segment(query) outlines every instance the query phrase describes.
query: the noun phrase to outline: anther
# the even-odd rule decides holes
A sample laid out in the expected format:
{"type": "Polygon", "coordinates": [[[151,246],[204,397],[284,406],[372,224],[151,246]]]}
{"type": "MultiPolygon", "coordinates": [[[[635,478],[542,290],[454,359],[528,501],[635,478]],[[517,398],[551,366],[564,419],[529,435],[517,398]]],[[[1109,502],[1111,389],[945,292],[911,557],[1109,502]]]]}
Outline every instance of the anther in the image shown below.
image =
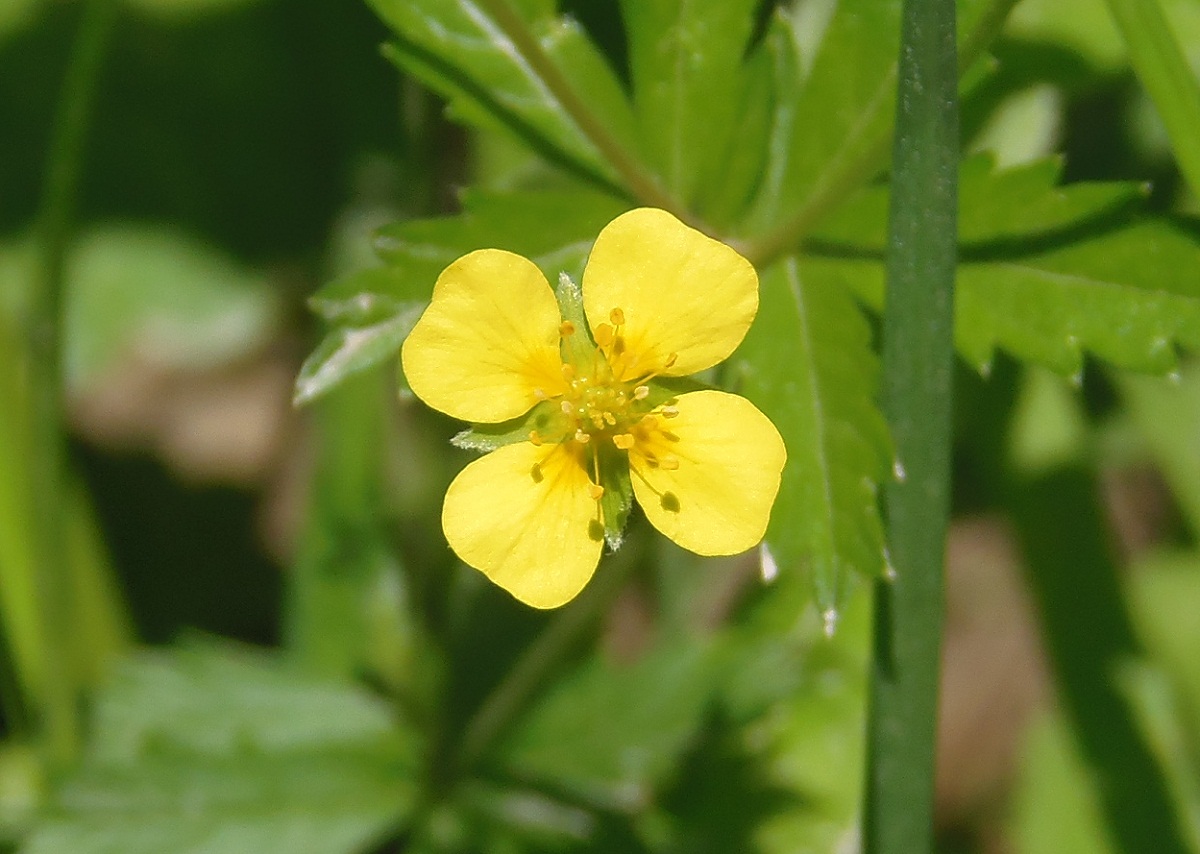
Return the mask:
{"type": "Polygon", "coordinates": [[[572,365],[564,363],[561,367],[562,377],[569,382],[575,378],[575,370],[572,365]]]}
{"type": "Polygon", "coordinates": [[[574,441],[581,444],[585,444],[589,442],[591,438],[589,434],[581,429],[577,429],[574,435],[574,441]]]}
{"type": "Polygon", "coordinates": [[[618,307],[613,309],[610,313],[610,321],[615,326],[622,326],[625,322],[625,317],[622,309],[618,307]]]}
{"type": "Polygon", "coordinates": [[[593,331],[593,335],[596,342],[600,347],[606,347],[612,344],[615,336],[614,328],[610,325],[601,323],[593,331]]]}
{"type": "Polygon", "coordinates": [[[594,500],[599,501],[602,497],[605,491],[603,487],[597,484],[591,483],[589,486],[589,491],[590,497],[594,500]]]}
{"type": "Polygon", "coordinates": [[[613,443],[618,449],[627,450],[631,448],[635,442],[634,436],[629,433],[623,433],[619,434],[615,434],[612,438],[613,443]]]}
{"type": "Polygon", "coordinates": [[[534,387],[533,394],[536,400],[543,401],[549,398],[546,393],[541,387],[534,387]]]}
{"type": "Polygon", "coordinates": [[[610,412],[603,412],[603,420],[607,425],[611,427],[616,426],[617,422],[615,416],[610,412]]]}
{"type": "Polygon", "coordinates": [[[571,402],[567,400],[563,400],[560,404],[561,411],[566,415],[571,416],[575,415],[574,407],[571,402]]]}
{"type": "Polygon", "coordinates": [[[639,401],[645,399],[649,396],[650,390],[648,386],[644,385],[640,385],[635,388],[634,393],[634,399],[639,401]]]}
{"type": "Polygon", "coordinates": [[[660,467],[664,470],[672,471],[678,469],[680,465],[679,459],[673,455],[663,455],[658,461],[660,467]]]}
{"type": "Polygon", "coordinates": [[[564,338],[569,337],[575,333],[575,325],[570,321],[564,321],[560,324],[559,331],[560,337],[564,338]]]}
{"type": "Polygon", "coordinates": [[[533,445],[537,446],[541,446],[544,441],[536,429],[529,432],[529,440],[533,445]]]}
{"type": "Polygon", "coordinates": [[[670,405],[662,406],[659,411],[662,416],[666,418],[673,418],[679,416],[679,410],[677,406],[670,405]]]}
{"type": "Polygon", "coordinates": [[[668,357],[665,364],[664,368],[671,368],[676,362],[678,358],[678,353],[671,353],[668,357]]]}

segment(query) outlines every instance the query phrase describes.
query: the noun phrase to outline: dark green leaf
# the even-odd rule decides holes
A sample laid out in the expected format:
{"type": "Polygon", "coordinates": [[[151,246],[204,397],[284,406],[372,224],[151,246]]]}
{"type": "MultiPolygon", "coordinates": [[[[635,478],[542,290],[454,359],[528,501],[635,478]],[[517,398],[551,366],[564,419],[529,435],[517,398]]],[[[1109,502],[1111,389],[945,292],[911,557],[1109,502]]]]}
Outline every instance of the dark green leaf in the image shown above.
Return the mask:
{"type": "Polygon", "coordinates": [[[783,435],[789,458],[766,540],[783,572],[810,576],[821,611],[837,611],[853,572],[872,577],[882,574],[886,563],[881,526],[876,505],[876,488],[890,469],[890,445],[883,420],[874,403],[878,369],[865,319],[851,298],[841,289],[815,284],[806,277],[804,265],[789,258],[763,274],[759,316],[736,357],[747,395],[772,419],[783,435]]]}
{"type": "MultiPolygon", "coordinates": [[[[399,37],[393,56],[406,68],[447,98],[458,115],[467,120],[508,128],[547,156],[601,182],[614,182],[616,175],[576,117],[563,103],[539,62],[534,60],[492,10],[494,4],[477,0],[449,3],[439,0],[373,0],[372,6],[399,37]]],[[[554,17],[552,3],[526,3],[524,9],[513,11],[521,27],[526,29],[566,83],[572,87],[608,132],[625,143],[633,141],[633,114],[616,78],[575,21],[554,17]]]]}
{"type": "Polygon", "coordinates": [[[635,663],[622,665],[598,656],[587,661],[577,672],[561,681],[521,723],[501,752],[503,763],[519,776],[554,782],[591,802],[610,808],[631,809],[642,804],[669,771],[700,724],[702,711],[718,678],[720,664],[710,644],[694,641],[665,644],[635,663]]]}
{"type": "Polygon", "coordinates": [[[740,69],[753,26],[757,0],[625,0],[620,4],[628,35],[631,74],[643,150],[664,179],[668,192],[687,203],[693,202],[725,171],[727,150],[732,137],[747,132],[736,124],[744,84],[740,69]]]}

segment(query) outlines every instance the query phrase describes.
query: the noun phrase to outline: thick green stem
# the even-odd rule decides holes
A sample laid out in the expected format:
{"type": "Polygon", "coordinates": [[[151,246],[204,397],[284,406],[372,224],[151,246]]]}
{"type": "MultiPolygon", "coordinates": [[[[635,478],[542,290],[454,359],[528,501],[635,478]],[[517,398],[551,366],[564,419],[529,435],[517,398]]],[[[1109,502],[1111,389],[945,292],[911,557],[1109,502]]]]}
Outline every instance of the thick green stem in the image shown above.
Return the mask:
{"type": "Polygon", "coordinates": [[[958,133],[955,0],[905,0],[903,12],[888,251],[888,288],[883,327],[883,403],[896,446],[899,472],[885,494],[889,546],[896,577],[876,584],[873,660],[871,678],[864,838],[867,854],[910,854],[932,850],[932,807],[937,703],[943,604],[943,562],[949,503],[953,334],[953,290],[956,261],[958,133]]]}
{"type": "Polygon", "coordinates": [[[76,751],[78,736],[76,705],[77,675],[71,669],[71,578],[66,547],[67,452],[62,405],[62,325],[65,259],[70,238],[87,130],[100,69],[117,10],[112,0],[91,0],[85,6],[64,82],[47,162],[45,182],[37,219],[38,259],[27,325],[32,418],[33,496],[39,610],[45,635],[48,681],[42,722],[50,754],[57,762],[68,762],[76,751]]]}

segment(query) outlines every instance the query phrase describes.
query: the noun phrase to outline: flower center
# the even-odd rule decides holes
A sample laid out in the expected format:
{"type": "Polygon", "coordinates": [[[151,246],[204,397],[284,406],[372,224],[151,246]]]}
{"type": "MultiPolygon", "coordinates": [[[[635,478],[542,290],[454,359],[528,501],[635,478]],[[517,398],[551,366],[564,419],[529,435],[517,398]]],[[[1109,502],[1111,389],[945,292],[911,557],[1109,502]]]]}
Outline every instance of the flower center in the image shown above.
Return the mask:
{"type": "MultiPolygon", "coordinates": [[[[593,330],[594,347],[590,341],[574,338],[579,334],[572,322],[564,321],[560,327],[564,359],[562,370],[567,389],[557,397],[563,418],[547,436],[533,431],[529,438],[534,444],[553,443],[571,444],[580,454],[580,459],[593,471],[593,498],[601,498],[599,455],[608,447],[624,453],[637,445],[651,465],[677,469],[679,461],[670,454],[655,453],[652,447],[663,444],[658,439],[671,435],[664,427],[662,419],[674,417],[679,412],[671,403],[657,404],[649,402],[651,390],[648,384],[655,372],[627,379],[623,376],[628,356],[622,331],[626,314],[617,307],[610,314],[609,323],[598,324],[593,330]]],[[[668,366],[675,361],[673,355],[668,361],[668,366]]]]}

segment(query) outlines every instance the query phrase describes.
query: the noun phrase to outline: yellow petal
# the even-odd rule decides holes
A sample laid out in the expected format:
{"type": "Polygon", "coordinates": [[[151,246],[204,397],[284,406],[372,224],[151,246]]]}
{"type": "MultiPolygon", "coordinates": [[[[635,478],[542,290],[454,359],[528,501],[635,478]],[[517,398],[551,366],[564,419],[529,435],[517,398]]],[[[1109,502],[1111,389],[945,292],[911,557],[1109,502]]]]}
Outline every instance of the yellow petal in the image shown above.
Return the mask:
{"type": "Polygon", "coordinates": [[[519,600],[536,608],[555,608],[573,599],[593,575],[601,553],[603,530],[598,524],[597,505],[589,493],[590,482],[576,450],[569,445],[535,446],[528,442],[503,447],[469,464],[449,486],[441,519],[448,543],[461,560],[480,571],[519,600]]]}
{"type": "Polygon", "coordinates": [[[592,328],[611,323],[615,308],[623,315],[622,334],[629,361],[621,366],[624,380],[652,372],[681,377],[710,367],[728,357],[743,339],[758,309],[758,278],[752,265],[732,248],[689,227],[665,211],[643,207],[618,216],[602,230],[593,247],[582,280],[585,311],[592,328]],[[667,368],[671,355],[677,360],[667,368]]]}
{"type": "Polygon", "coordinates": [[[402,361],[405,375],[414,393],[431,407],[464,421],[492,423],[514,418],[529,410],[539,400],[538,389],[552,396],[561,390],[562,381],[559,351],[559,313],[556,300],[543,274],[532,262],[516,254],[496,249],[474,251],[450,264],[437,279],[430,304],[403,344],[402,361]]]}
{"type": "Polygon", "coordinates": [[[635,496],[652,524],[675,543],[701,555],[723,555],[739,553],[759,543],[765,532],[787,454],[783,442],[773,423],[745,398],[723,392],[706,390],[681,395],[677,401],[678,416],[657,421],[661,429],[639,439],[629,454],[635,496]]]}

